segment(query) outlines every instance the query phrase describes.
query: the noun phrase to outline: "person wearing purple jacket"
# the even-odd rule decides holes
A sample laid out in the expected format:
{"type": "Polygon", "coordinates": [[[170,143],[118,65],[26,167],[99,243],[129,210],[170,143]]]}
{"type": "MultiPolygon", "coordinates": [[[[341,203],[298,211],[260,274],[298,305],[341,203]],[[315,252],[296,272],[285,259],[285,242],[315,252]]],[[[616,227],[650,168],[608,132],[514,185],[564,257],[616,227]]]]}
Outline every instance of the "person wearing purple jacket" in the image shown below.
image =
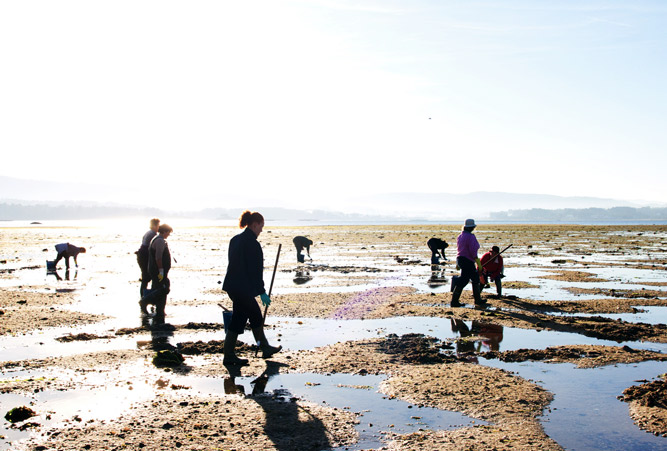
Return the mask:
{"type": "Polygon", "coordinates": [[[461,233],[457,239],[457,267],[461,268],[461,273],[459,277],[454,276],[452,280],[452,290],[451,307],[458,307],[463,306],[459,301],[462,291],[469,281],[472,283],[472,288],[475,305],[481,306],[486,303],[481,297],[481,290],[479,274],[478,270],[481,270],[481,262],[477,255],[480,246],[474,234],[472,233],[476,226],[474,219],[466,219],[461,233]]]}

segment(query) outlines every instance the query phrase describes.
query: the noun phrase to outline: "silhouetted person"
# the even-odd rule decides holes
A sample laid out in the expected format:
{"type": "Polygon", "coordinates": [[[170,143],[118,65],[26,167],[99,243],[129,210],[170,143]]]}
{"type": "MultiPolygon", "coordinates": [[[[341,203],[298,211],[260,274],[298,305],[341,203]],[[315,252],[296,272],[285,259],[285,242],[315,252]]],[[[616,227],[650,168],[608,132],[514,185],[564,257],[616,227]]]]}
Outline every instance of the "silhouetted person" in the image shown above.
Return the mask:
{"type": "Polygon", "coordinates": [[[154,324],[159,324],[164,322],[165,316],[166,298],[170,291],[170,281],[167,277],[171,267],[171,257],[167,241],[166,240],[174,230],[168,224],[161,224],[158,228],[158,234],[151,241],[149,248],[148,271],[151,278],[151,293],[143,297],[140,304],[143,313],[147,313],[146,308],[146,304],[154,304],[156,308],[156,312],[154,324]]]}
{"type": "Polygon", "coordinates": [[[158,228],[160,224],[160,220],[157,218],[150,219],[150,226],[148,231],[144,235],[139,249],[135,253],[137,256],[137,261],[141,271],[140,297],[144,296],[150,277],[148,270],[149,247],[152,240],[158,233],[158,228]]]}
{"type": "Polygon", "coordinates": [[[69,262],[69,258],[72,257],[74,261],[76,267],[78,267],[77,257],[79,253],[86,253],[86,248],[82,247],[78,247],[69,243],[56,244],[55,248],[58,253],[56,258],[53,263],[54,270],[59,261],[64,258],[66,263],[66,267],[68,270],[70,266],[69,262]]]}
{"type": "Polygon", "coordinates": [[[439,264],[439,259],[441,255],[443,260],[447,260],[445,256],[445,250],[448,246],[448,243],[441,239],[437,238],[432,238],[427,241],[427,245],[432,253],[431,264],[439,264]]]}
{"type": "Polygon", "coordinates": [[[313,245],[313,241],[304,236],[297,236],[293,238],[293,242],[296,248],[297,256],[297,262],[302,263],[306,260],[302,253],[303,249],[307,249],[306,250],[308,257],[312,259],[310,256],[309,251],[310,246],[313,245]]]}
{"type": "Polygon", "coordinates": [[[239,228],[245,228],[243,232],[233,237],[229,243],[227,272],[223,284],[223,288],[233,302],[233,311],[231,323],[228,328],[224,342],[224,355],[223,364],[228,365],[244,365],[248,363],[247,359],[242,359],[236,356],[235,351],[236,342],[239,334],[243,333],[246,324],[249,320],[255,340],[262,351],[262,358],[268,358],[283,348],[270,346],[264,332],[264,323],[262,313],[255,297],[260,296],[262,304],[267,308],[271,301],[266,292],[263,279],[263,252],[260,244],[257,239],[264,227],[264,217],[258,212],[244,211],[239,220],[239,228]]]}

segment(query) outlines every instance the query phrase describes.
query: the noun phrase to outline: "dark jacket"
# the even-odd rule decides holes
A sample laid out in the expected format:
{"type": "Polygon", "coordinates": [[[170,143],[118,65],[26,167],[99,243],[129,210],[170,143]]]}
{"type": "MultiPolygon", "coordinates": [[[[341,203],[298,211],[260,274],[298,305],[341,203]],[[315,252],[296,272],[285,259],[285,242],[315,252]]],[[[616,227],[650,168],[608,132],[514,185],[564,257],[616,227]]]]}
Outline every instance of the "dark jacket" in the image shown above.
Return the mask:
{"type": "Polygon", "coordinates": [[[156,257],[156,245],[155,247],[156,240],[161,240],[164,242],[165,248],[162,254],[162,266],[164,273],[164,277],[166,278],[170,269],[171,265],[171,260],[169,248],[167,243],[158,233],[151,241],[149,248],[148,271],[152,279],[157,279],[159,272],[156,257]]]}
{"type": "Polygon", "coordinates": [[[233,237],[230,242],[228,253],[228,263],[227,272],[223,284],[223,290],[229,293],[253,297],[265,293],[263,277],[263,269],[264,265],[262,249],[254,233],[247,227],[243,232],[233,237]]]}

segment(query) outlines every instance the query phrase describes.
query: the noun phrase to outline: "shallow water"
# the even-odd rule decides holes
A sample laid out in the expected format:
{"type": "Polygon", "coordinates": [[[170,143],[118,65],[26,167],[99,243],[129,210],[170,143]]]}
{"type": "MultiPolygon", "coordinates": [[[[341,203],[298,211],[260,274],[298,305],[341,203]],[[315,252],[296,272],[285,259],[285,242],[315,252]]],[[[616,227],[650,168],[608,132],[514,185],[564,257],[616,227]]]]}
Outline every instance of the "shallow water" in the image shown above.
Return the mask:
{"type": "Polygon", "coordinates": [[[666,439],[640,430],[632,421],[628,413],[628,404],[617,399],[627,387],[638,384],[638,380],[655,378],[667,369],[665,362],[645,362],[637,364],[623,364],[591,369],[579,369],[570,364],[549,364],[536,362],[510,363],[495,361],[482,361],[483,364],[515,372],[524,378],[535,381],[554,394],[554,399],[541,421],[546,433],[566,450],[575,451],[617,450],[634,451],[664,450],[667,446],[666,439]]]}
{"type": "MultiPolygon", "coordinates": [[[[1,267],[16,270],[0,276],[0,287],[7,289],[30,289],[46,292],[75,292],[77,304],[61,307],[92,314],[105,314],[112,318],[93,325],[45,329],[24,335],[0,338],[0,361],[46,358],[106,350],[138,348],[156,338],[176,342],[223,340],[223,331],[157,333],[62,344],[54,338],[80,332],[108,335],[120,327],[138,327],[138,271],[134,255],[141,234],[134,229],[70,228],[64,229],[31,229],[31,233],[43,235],[44,245],[34,249],[24,249],[1,267]],[[47,275],[43,262],[56,256],[51,244],[68,240],[74,243],[91,243],[88,254],[79,256],[79,268],[47,275]]],[[[649,362],[596,369],[577,369],[568,364],[523,363],[513,364],[479,359],[481,364],[504,368],[537,382],[556,396],[542,420],[548,434],[566,449],[658,449],[665,441],[639,430],[628,417],[626,404],[615,399],[637,379],[650,379],[665,371],[665,364],[649,362]]],[[[525,330],[469,321],[455,323],[448,319],[411,317],[376,320],[335,320],[269,317],[268,338],[292,350],[305,350],[338,342],[419,332],[452,343],[458,352],[495,350],[542,349],[550,346],[582,344],[620,345],[667,352],[667,344],[633,342],[619,343],[562,332],[525,330]],[[477,341],[457,341],[461,336],[480,336],[477,341]]],[[[273,293],[355,292],[383,287],[410,286],[424,293],[448,293],[451,276],[456,274],[454,259],[433,269],[428,252],[398,243],[373,246],[360,254],[360,245],[316,246],[312,250],[313,262],[297,266],[292,249],[283,249],[273,293]],[[342,272],[339,267],[370,268],[374,271],[342,272]],[[395,254],[407,259],[402,263],[394,258],[395,254]]],[[[648,253],[640,249],[630,255],[590,252],[577,245],[563,246],[567,250],[552,251],[556,245],[543,243],[532,248],[538,255],[512,250],[505,256],[507,280],[529,282],[539,288],[517,289],[505,288],[503,294],[542,300],[586,300],[606,296],[570,294],[566,287],[661,291],[667,293],[667,287],[642,284],[667,280],[667,271],[624,267],[624,258],[648,262],[665,257],[658,243],[648,253]],[[607,281],[601,282],[564,282],[540,278],[557,270],[587,271],[607,281]],[[612,267],[598,266],[594,263],[619,264],[612,267]]],[[[406,403],[384,399],[376,392],[380,377],[338,374],[334,376],[278,374],[269,379],[265,391],[283,390],[295,396],[364,413],[359,430],[363,432],[362,441],[355,449],[381,446],[380,431],[393,424],[396,431],[412,431],[415,427],[448,428],[471,423],[459,414],[430,409],[410,409],[406,403]],[[366,391],[337,385],[371,385],[366,391]]],[[[171,301],[189,305],[167,305],[169,323],[221,322],[221,308],[203,302],[229,302],[219,289],[226,265],[226,243],[237,230],[232,228],[182,228],[168,241],[178,263],[173,264],[171,301]]],[[[130,404],[154,396],[161,373],[142,361],[119,372],[95,373],[81,388],[23,396],[12,394],[0,395],[0,411],[30,402],[56,413],[40,422],[48,427],[77,415],[82,421],[118,417],[130,404]],[[144,375],[128,384],[132,374],[144,375]]],[[[667,323],[667,307],[640,307],[646,312],[600,315],[632,322],[667,323]]],[[[170,376],[173,383],[182,383],[201,393],[224,394],[222,379],[170,376]]],[[[2,378],[57,377],[80,381],[77,374],[54,374],[44,370],[3,372],[2,378]]],[[[277,239],[268,233],[263,236],[267,286],[277,247],[277,239]]],[[[4,446],[29,434],[4,429],[4,446]]],[[[253,387],[249,378],[236,378],[235,383],[251,394],[253,387]]],[[[245,333],[239,339],[251,344],[251,333],[245,333]]],[[[189,364],[197,365],[197,358],[189,358],[189,364]]]]}

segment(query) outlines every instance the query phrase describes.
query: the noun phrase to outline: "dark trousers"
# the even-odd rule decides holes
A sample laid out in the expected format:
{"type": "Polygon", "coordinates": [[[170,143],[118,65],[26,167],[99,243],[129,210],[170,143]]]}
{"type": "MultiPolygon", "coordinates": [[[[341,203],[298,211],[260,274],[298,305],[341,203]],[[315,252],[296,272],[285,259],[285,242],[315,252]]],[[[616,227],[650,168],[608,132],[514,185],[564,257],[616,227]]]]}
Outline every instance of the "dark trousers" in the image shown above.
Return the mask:
{"type": "Polygon", "coordinates": [[[474,285],[476,284],[479,285],[480,283],[479,273],[478,272],[475,263],[467,258],[459,256],[461,257],[457,257],[457,263],[461,270],[461,274],[456,280],[456,285],[462,289],[466,286],[469,281],[474,285]]]}
{"type": "Polygon", "coordinates": [[[170,291],[170,280],[165,276],[161,282],[155,277],[151,279],[151,293],[143,298],[147,304],[153,304],[156,308],[156,315],[164,319],[167,296],[170,291]]]}
{"type": "Polygon", "coordinates": [[[141,271],[141,275],[140,296],[143,297],[148,284],[151,279],[150,275],[148,271],[148,250],[141,249],[136,252],[137,258],[137,262],[139,266],[141,271]]]}
{"type": "Polygon", "coordinates": [[[58,253],[56,258],[54,262],[54,268],[60,260],[64,258],[65,258],[66,268],[69,268],[69,258],[70,258],[69,254],[65,251],[58,253]]]}
{"type": "Polygon", "coordinates": [[[233,304],[233,311],[231,323],[228,328],[230,330],[238,334],[242,334],[245,328],[246,323],[250,320],[250,325],[252,329],[258,328],[263,326],[263,317],[259,306],[255,298],[250,296],[227,292],[233,304]]]}
{"type": "Polygon", "coordinates": [[[488,283],[488,279],[490,278],[491,280],[495,282],[497,293],[500,295],[502,292],[502,284],[501,280],[502,280],[499,274],[494,277],[493,275],[484,272],[483,276],[484,278],[485,284],[488,283]]]}

